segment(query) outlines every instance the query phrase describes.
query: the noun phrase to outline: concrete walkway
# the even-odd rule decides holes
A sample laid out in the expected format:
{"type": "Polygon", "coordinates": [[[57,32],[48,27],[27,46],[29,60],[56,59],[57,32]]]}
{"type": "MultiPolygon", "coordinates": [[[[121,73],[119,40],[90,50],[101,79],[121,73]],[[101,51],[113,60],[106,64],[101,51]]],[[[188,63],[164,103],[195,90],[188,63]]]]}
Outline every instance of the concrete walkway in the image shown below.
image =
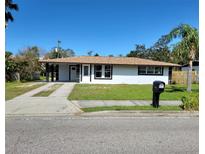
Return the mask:
{"type": "MultiPolygon", "coordinates": [[[[149,105],[153,102],[150,100],[151,101],[147,100],[148,101],[140,100],[73,100],[75,101],[70,101],[74,104],[80,108],[98,107],[105,106],[137,106],[135,105],[142,106],[149,105]]],[[[163,106],[165,105],[172,106],[180,105],[183,102],[179,101],[160,101],[159,104],[163,106]]]]}
{"type": "Polygon", "coordinates": [[[46,115],[53,114],[51,115],[60,114],[73,114],[77,113],[82,112],[82,111],[68,100],[67,101],[67,97],[72,90],[75,84],[76,83],[62,83],[63,85],[47,97],[32,97],[33,95],[49,88],[50,87],[56,83],[49,83],[44,86],[38,88],[24,94],[6,102],[6,115],[46,115]]]}

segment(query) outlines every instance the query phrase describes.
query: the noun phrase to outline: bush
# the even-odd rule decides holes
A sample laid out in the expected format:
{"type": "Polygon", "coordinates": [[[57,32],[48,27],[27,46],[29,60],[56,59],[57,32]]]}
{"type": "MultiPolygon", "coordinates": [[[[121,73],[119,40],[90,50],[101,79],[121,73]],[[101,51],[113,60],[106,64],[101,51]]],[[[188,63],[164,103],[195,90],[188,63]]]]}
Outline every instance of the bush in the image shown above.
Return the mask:
{"type": "Polygon", "coordinates": [[[198,81],[194,81],[191,83],[195,84],[199,84],[199,82],[198,81]]]}
{"type": "Polygon", "coordinates": [[[179,107],[182,107],[182,109],[190,111],[194,111],[194,110],[198,111],[199,109],[199,96],[198,94],[190,93],[186,95],[187,96],[182,97],[182,105],[179,107]]]}
{"type": "Polygon", "coordinates": [[[173,80],[172,79],[171,84],[176,84],[176,82],[177,81],[173,80]]]}
{"type": "MultiPolygon", "coordinates": [[[[40,53],[39,55],[40,50],[38,47],[34,46],[35,47],[27,47],[27,48],[22,50],[15,56],[13,56],[11,52],[6,52],[5,57],[6,61],[5,63],[6,77],[6,81],[10,81],[15,80],[15,74],[18,73],[19,73],[20,79],[22,81],[28,81],[35,80],[36,74],[36,72],[38,72],[42,70],[43,69],[38,61],[39,57],[40,53]]],[[[38,76],[37,79],[39,78],[38,76]]]]}

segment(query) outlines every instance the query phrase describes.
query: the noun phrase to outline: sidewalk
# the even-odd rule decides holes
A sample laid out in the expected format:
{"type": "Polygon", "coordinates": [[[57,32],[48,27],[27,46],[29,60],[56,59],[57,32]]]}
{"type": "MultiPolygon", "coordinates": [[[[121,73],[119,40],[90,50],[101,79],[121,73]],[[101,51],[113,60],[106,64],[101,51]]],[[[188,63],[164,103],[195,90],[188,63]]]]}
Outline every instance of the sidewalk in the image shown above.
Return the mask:
{"type": "MultiPolygon", "coordinates": [[[[152,102],[151,100],[72,100],[71,102],[80,108],[98,107],[100,107],[105,106],[103,107],[110,106],[137,106],[135,105],[140,106],[147,106],[153,103],[152,102]]],[[[164,106],[177,106],[181,104],[183,102],[179,101],[175,101],[171,100],[173,101],[161,101],[160,100],[159,105],[164,106]]]]}

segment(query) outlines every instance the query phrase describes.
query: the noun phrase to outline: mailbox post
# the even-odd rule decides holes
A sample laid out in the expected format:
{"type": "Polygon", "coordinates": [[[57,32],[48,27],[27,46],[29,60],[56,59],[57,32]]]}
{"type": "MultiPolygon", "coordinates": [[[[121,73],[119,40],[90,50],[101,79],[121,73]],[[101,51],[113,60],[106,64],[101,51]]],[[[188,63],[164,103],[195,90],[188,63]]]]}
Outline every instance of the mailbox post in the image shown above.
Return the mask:
{"type": "Polygon", "coordinates": [[[164,92],[165,84],[164,82],[160,81],[154,81],[153,84],[153,90],[152,88],[153,92],[153,98],[152,103],[153,107],[158,108],[159,106],[159,98],[161,93],[164,92]]]}

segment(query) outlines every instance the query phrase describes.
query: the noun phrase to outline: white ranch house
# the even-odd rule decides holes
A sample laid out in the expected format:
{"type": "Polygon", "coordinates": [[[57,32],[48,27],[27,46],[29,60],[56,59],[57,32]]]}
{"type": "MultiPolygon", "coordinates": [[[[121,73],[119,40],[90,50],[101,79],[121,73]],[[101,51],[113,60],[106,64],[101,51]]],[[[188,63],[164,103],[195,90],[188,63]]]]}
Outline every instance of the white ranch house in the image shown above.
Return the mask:
{"type": "Polygon", "coordinates": [[[171,79],[172,67],[177,67],[181,65],[170,63],[150,60],[138,58],[130,57],[104,57],[96,56],[98,57],[90,56],[81,56],[79,57],[72,57],[64,58],[50,59],[40,60],[40,62],[46,64],[46,72],[47,82],[50,79],[49,74],[51,75],[51,81],[76,82],[82,83],[103,84],[152,84],[154,80],[159,80],[164,81],[167,85],[171,79]]]}

